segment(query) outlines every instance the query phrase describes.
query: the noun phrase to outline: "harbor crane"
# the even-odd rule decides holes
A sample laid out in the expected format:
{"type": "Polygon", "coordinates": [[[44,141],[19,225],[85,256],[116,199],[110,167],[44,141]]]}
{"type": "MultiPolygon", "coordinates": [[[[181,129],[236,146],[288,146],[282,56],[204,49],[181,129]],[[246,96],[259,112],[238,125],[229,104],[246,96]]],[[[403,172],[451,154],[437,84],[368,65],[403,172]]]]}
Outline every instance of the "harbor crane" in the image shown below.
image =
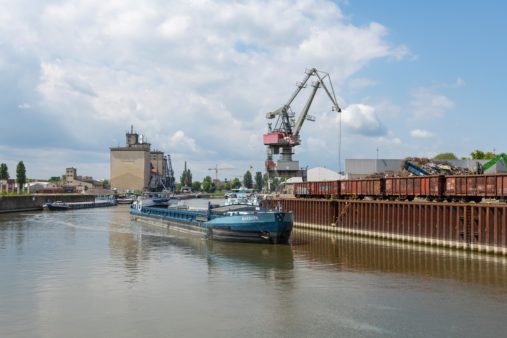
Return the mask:
{"type": "Polygon", "coordinates": [[[214,168],[208,168],[208,170],[213,171],[215,171],[215,181],[218,181],[218,174],[219,170],[231,170],[235,168],[219,168],[216,164],[214,168]]]}
{"type": "Polygon", "coordinates": [[[293,161],[294,147],[301,144],[300,132],[305,120],[315,121],[315,117],[307,114],[318,89],[322,87],[331,101],[333,110],[340,114],[341,110],[338,104],[335,95],[330,76],[328,73],[319,71],[315,68],[310,68],[305,71],[305,76],[301,82],[297,84],[297,88],[283,106],[272,112],[266,113],[266,118],[270,120],[276,119],[275,123],[268,122],[268,132],[263,135],[264,144],[267,148],[267,158],[265,162],[266,171],[270,177],[302,177],[306,180],[306,170],[300,169],[299,165],[299,161],[293,161]],[[304,88],[311,77],[315,78],[310,95],[297,119],[295,114],[291,108],[291,105],[300,92],[304,88]],[[272,156],[281,154],[281,159],[275,163],[272,156]],[[325,84],[328,83],[329,87],[325,84]]]}

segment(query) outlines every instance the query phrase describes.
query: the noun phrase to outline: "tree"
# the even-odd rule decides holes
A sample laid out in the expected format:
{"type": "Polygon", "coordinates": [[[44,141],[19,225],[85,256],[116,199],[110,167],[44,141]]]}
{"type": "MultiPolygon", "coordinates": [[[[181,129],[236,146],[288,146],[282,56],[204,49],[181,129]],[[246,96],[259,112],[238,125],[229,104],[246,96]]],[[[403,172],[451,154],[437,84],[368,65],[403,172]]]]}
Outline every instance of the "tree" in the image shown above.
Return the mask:
{"type": "Polygon", "coordinates": [[[109,180],[105,179],[102,181],[102,185],[104,189],[108,189],[110,188],[110,184],[109,180]]]}
{"type": "Polygon", "coordinates": [[[181,185],[184,186],[191,187],[192,185],[192,174],[190,170],[190,169],[187,168],[187,164],[185,160],[184,169],[180,179],[181,185]]]}
{"type": "Polygon", "coordinates": [[[225,191],[229,191],[231,188],[231,182],[227,181],[219,183],[217,183],[217,190],[225,191]]]}
{"type": "Polygon", "coordinates": [[[216,188],[215,184],[213,182],[211,177],[210,176],[206,176],[203,181],[202,186],[203,191],[208,192],[206,193],[214,192],[216,188]]]}
{"type": "Polygon", "coordinates": [[[237,177],[233,179],[231,183],[231,189],[237,189],[241,187],[241,183],[239,179],[239,177],[238,179],[237,177]]]}
{"type": "Polygon", "coordinates": [[[0,166],[0,180],[8,180],[10,177],[8,172],[8,168],[6,164],[5,163],[1,163],[0,166]]]}
{"type": "Polygon", "coordinates": [[[476,150],[470,153],[471,157],[473,160],[484,159],[484,155],[485,155],[483,151],[479,150],[476,150]]]}
{"type": "Polygon", "coordinates": [[[20,161],[17,166],[16,171],[16,181],[18,185],[18,194],[26,182],[27,181],[26,174],[26,170],[23,161],[20,161]]]}
{"type": "Polygon", "coordinates": [[[255,177],[255,186],[256,188],[259,192],[262,191],[263,183],[263,177],[261,172],[259,171],[257,171],[255,177]]]}
{"type": "Polygon", "coordinates": [[[271,188],[271,192],[277,191],[275,190],[278,188],[280,184],[280,179],[277,177],[273,177],[275,178],[272,178],[271,188]]]}
{"type": "Polygon", "coordinates": [[[175,186],[176,190],[177,191],[181,191],[182,187],[181,183],[176,183],[176,188],[175,186]]]}
{"type": "Polygon", "coordinates": [[[454,153],[450,153],[451,152],[447,153],[441,153],[436,155],[433,159],[438,160],[456,160],[458,159],[456,155],[454,153]]]}
{"type": "Polygon", "coordinates": [[[200,191],[201,189],[201,182],[197,181],[193,181],[195,182],[192,182],[192,191],[200,191]]]}
{"type": "Polygon", "coordinates": [[[480,150],[475,150],[470,154],[472,159],[475,160],[489,160],[493,159],[496,155],[493,152],[489,151],[485,153],[484,151],[480,150]]]}
{"type": "Polygon", "coordinates": [[[492,159],[495,158],[496,155],[492,152],[488,152],[485,154],[485,158],[483,159],[490,160],[492,159]]]}
{"type": "Polygon", "coordinates": [[[244,176],[243,179],[243,184],[245,188],[251,189],[253,185],[253,181],[251,172],[249,171],[247,171],[244,176]]]}

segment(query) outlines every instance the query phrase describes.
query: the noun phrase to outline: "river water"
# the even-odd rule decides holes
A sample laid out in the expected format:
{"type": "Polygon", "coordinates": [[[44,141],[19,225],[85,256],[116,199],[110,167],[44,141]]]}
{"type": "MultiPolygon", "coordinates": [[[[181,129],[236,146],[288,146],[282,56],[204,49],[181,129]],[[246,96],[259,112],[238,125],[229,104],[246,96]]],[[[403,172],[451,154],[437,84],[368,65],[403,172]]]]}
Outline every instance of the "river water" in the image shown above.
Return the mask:
{"type": "Polygon", "coordinates": [[[279,246],[210,242],[197,237],[129,220],[128,206],[61,212],[27,212],[0,215],[0,337],[331,337],[504,337],[507,323],[507,260],[503,257],[476,254],[306,231],[295,229],[291,245],[279,246]]]}

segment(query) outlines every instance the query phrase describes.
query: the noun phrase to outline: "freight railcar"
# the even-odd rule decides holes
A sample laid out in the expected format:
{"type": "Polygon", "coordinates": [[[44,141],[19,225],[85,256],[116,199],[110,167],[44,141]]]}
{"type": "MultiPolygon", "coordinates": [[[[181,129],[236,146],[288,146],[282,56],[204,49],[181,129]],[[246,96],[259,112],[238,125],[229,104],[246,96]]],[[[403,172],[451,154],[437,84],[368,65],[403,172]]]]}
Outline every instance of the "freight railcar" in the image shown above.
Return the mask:
{"type": "Polygon", "coordinates": [[[479,202],[483,198],[498,199],[503,201],[507,200],[507,175],[503,174],[490,174],[488,175],[451,175],[445,177],[445,198],[450,201],[474,201],[479,202]]]}
{"type": "Polygon", "coordinates": [[[341,197],[345,198],[362,199],[366,197],[370,197],[375,199],[384,197],[385,185],[385,181],[382,177],[377,179],[359,179],[343,180],[339,181],[340,185],[340,193],[341,197]]]}
{"type": "Polygon", "coordinates": [[[399,177],[389,177],[385,178],[385,190],[384,194],[386,198],[391,199],[412,200],[415,198],[424,198],[430,200],[442,200],[445,192],[445,176],[441,175],[436,175],[434,176],[421,176],[399,177]]]}
{"type": "Polygon", "coordinates": [[[461,201],[468,202],[472,201],[479,202],[484,198],[501,200],[507,202],[507,174],[496,174],[482,175],[451,175],[447,176],[441,175],[379,178],[375,179],[361,179],[315,182],[303,182],[294,184],[294,193],[295,197],[316,198],[329,198],[362,199],[366,197],[377,199],[404,200],[411,200],[418,198],[441,201],[445,200],[456,202],[461,201]]]}
{"type": "Polygon", "coordinates": [[[335,198],[340,196],[340,190],[339,181],[319,181],[315,182],[300,182],[294,184],[294,194],[296,197],[311,198],[330,198],[335,197],[335,198]]]}

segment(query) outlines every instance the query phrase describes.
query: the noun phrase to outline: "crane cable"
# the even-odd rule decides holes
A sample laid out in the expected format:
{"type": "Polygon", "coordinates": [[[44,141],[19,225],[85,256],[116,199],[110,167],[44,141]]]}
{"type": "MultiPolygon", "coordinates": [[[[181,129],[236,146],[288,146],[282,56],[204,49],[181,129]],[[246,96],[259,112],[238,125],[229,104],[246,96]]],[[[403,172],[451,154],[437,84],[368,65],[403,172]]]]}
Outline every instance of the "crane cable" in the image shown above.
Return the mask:
{"type": "MultiPolygon", "coordinates": [[[[338,138],[339,136],[338,143],[338,173],[340,174],[342,170],[341,169],[341,153],[342,133],[342,115],[340,110],[339,112],[337,112],[339,115],[339,133],[338,138]]],[[[337,106],[337,102],[334,90],[333,84],[330,77],[329,73],[324,73],[326,74],[323,78],[328,77],[329,82],[334,100],[337,106]]]]}

